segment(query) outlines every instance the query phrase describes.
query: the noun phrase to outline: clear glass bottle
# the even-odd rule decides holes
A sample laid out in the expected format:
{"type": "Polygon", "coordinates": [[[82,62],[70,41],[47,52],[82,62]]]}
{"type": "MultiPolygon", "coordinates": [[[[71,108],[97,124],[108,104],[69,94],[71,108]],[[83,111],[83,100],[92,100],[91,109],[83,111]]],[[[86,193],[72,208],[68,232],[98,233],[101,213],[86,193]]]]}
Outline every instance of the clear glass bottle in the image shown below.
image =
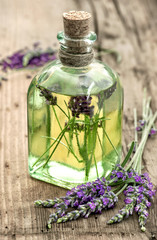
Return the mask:
{"type": "Polygon", "coordinates": [[[105,64],[97,60],[93,60],[93,53],[92,46],[96,38],[96,34],[88,30],[90,14],[81,11],[81,17],[79,12],[71,12],[63,15],[64,21],[64,32],[58,33],[58,39],[61,45],[59,53],[60,60],[56,60],[47,65],[31,82],[28,92],[28,135],[29,157],[29,172],[32,177],[63,187],[70,189],[79,184],[96,179],[97,177],[106,176],[111,172],[115,165],[119,161],[121,154],[121,137],[122,123],[123,91],[118,76],[114,71],[105,64]],[[72,21],[73,27],[69,27],[72,21]]]}

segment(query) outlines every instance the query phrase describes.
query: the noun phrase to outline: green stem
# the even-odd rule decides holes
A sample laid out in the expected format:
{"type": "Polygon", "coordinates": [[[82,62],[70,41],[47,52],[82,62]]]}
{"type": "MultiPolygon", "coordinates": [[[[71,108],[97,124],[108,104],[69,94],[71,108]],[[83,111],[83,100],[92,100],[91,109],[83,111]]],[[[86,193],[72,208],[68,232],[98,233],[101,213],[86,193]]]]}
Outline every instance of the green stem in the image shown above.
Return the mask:
{"type": "Polygon", "coordinates": [[[120,193],[121,195],[121,192],[125,191],[124,190],[128,185],[129,184],[125,184],[120,190],[120,192],[119,190],[116,194],[117,197],[120,193]]]}
{"type": "Polygon", "coordinates": [[[68,118],[70,119],[70,112],[67,104],[65,100],[64,101],[64,102],[66,106],[68,114],[68,118]]]}
{"type": "Polygon", "coordinates": [[[63,112],[65,116],[69,119],[69,117],[61,107],[57,104],[55,105],[63,112]]]}
{"type": "MultiPolygon", "coordinates": [[[[41,137],[50,139],[55,140],[56,140],[56,138],[45,136],[41,136],[41,137]]],[[[60,141],[60,145],[61,144],[64,146],[70,151],[67,145],[60,141]]],[[[57,141],[58,141],[58,140],[57,139],[57,141]]]]}
{"type": "Polygon", "coordinates": [[[101,147],[103,153],[103,148],[100,137],[98,131],[97,132],[98,140],[101,147]]]}
{"type": "Polygon", "coordinates": [[[136,143],[135,147],[137,148],[138,140],[138,134],[136,129],[137,127],[137,111],[135,107],[134,110],[134,124],[135,138],[135,145],[136,143]]]}
{"type": "Polygon", "coordinates": [[[118,184],[120,185],[112,190],[114,192],[118,192],[121,188],[122,190],[122,188],[124,185],[124,183],[120,184],[118,184]]]}
{"type": "Polygon", "coordinates": [[[76,132],[76,134],[75,134],[78,147],[80,155],[82,156],[81,151],[81,147],[79,141],[77,129],[75,130],[76,132]]]}
{"type": "MultiPolygon", "coordinates": [[[[84,153],[85,153],[83,157],[84,157],[85,163],[85,181],[89,180],[88,179],[88,173],[89,175],[88,166],[88,161],[87,146],[87,142],[86,131],[86,127],[89,126],[85,124],[84,133],[84,145],[83,143],[84,153]]],[[[85,123],[86,121],[86,115],[84,117],[85,119],[85,123]]]]}
{"type": "MultiPolygon", "coordinates": [[[[102,161],[105,155],[105,145],[106,147],[105,140],[105,134],[104,130],[106,127],[106,121],[103,121],[102,124],[102,130],[103,128],[102,137],[102,161]]],[[[103,104],[103,118],[106,114],[105,109],[105,101],[103,104]]]]}
{"type": "Polygon", "coordinates": [[[73,141],[72,143],[73,138],[74,126],[76,117],[74,116],[72,119],[72,123],[70,125],[69,137],[70,145],[73,151],[73,141]]]}
{"type": "MultiPolygon", "coordinates": [[[[42,157],[48,152],[53,145],[57,142],[60,137],[62,133],[63,132],[61,132],[56,139],[47,149],[37,160],[38,161],[34,161],[36,162],[31,166],[34,167],[35,166],[37,162],[39,162],[42,157]]],[[[65,131],[68,126],[68,125],[62,130],[65,131]]]]}
{"type": "Polygon", "coordinates": [[[49,156],[47,160],[43,166],[44,169],[45,167],[52,156],[57,148],[61,140],[65,133],[65,129],[63,132],[62,130],[62,133],[58,141],[57,142],[57,143],[51,154],[49,156]]]}
{"type": "Polygon", "coordinates": [[[129,150],[126,156],[121,164],[122,167],[124,167],[130,158],[133,151],[134,150],[135,142],[132,142],[129,150]]]}
{"type": "MultiPolygon", "coordinates": [[[[48,105],[46,105],[47,113],[47,121],[46,128],[47,136],[50,136],[51,134],[51,121],[50,106],[48,105]]],[[[50,145],[50,140],[48,137],[46,140],[46,150],[50,145]]],[[[49,156],[49,152],[48,151],[48,155],[47,158],[49,156]]]]}
{"type": "MultiPolygon", "coordinates": [[[[64,138],[67,144],[70,151],[74,156],[77,160],[79,162],[83,162],[79,160],[75,154],[67,139],[65,135],[64,134],[64,138]]],[[[54,113],[59,126],[61,131],[63,130],[60,123],[57,115],[55,109],[53,105],[52,104],[52,108],[54,113]]]]}
{"type": "Polygon", "coordinates": [[[117,150],[113,144],[107,133],[103,127],[103,132],[104,132],[108,140],[115,151],[117,155],[119,160],[120,160],[120,158],[119,154],[117,150]]]}
{"type": "Polygon", "coordinates": [[[97,168],[97,164],[95,156],[95,153],[94,155],[94,161],[96,170],[97,178],[99,178],[98,169],[97,168]]]}
{"type": "Polygon", "coordinates": [[[126,169],[127,170],[130,168],[135,161],[140,161],[136,159],[139,159],[139,155],[142,149],[142,152],[147,141],[148,136],[152,126],[155,121],[157,117],[157,113],[156,111],[152,119],[150,119],[150,120],[147,127],[146,127],[144,136],[143,136],[139,145],[132,159],[128,165],[126,169]]]}

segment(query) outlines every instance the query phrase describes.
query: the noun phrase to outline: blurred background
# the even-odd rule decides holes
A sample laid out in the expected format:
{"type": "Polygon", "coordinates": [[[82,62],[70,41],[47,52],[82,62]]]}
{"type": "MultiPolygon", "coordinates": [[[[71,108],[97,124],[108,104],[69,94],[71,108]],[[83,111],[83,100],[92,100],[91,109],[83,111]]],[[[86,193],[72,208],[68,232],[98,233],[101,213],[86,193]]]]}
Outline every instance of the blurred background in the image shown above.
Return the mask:
{"type": "MultiPolygon", "coordinates": [[[[132,84],[132,91],[143,88],[143,84],[151,85],[150,81],[147,79],[154,78],[155,66],[157,59],[156,49],[157,41],[157,36],[156,32],[157,20],[156,14],[157,10],[157,0],[145,0],[141,2],[140,0],[131,1],[121,0],[123,1],[115,0],[44,0],[46,1],[38,0],[0,0],[0,34],[1,38],[0,45],[0,57],[1,59],[11,54],[16,51],[26,47],[31,48],[33,43],[40,42],[42,48],[51,47],[57,49],[58,47],[58,42],[56,38],[58,31],[63,30],[62,18],[62,14],[64,11],[75,10],[82,10],[89,11],[93,17],[93,21],[91,29],[96,32],[98,39],[96,45],[100,47],[112,49],[116,50],[122,58],[122,64],[117,64],[113,55],[103,55],[103,57],[98,57],[118,71],[124,84],[128,81],[134,78],[137,85],[132,84]],[[139,85],[138,79],[143,79],[143,83],[139,85]]],[[[130,90],[126,88],[126,92],[128,96],[130,90]]]]}

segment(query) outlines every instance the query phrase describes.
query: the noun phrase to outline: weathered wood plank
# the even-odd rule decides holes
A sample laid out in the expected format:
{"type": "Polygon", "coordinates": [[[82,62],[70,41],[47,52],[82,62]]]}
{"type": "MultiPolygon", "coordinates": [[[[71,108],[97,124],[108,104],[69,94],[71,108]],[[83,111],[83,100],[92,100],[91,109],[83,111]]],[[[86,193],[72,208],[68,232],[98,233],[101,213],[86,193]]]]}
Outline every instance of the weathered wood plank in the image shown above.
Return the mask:
{"type": "MultiPolygon", "coordinates": [[[[0,47],[1,56],[5,56],[36,41],[41,41],[43,46],[47,46],[51,44],[58,44],[56,38],[56,33],[62,29],[62,25],[61,18],[62,12],[73,9],[90,11],[94,15],[93,28],[98,35],[98,44],[103,47],[108,48],[113,48],[121,53],[123,60],[121,64],[117,64],[112,56],[103,56],[102,60],[106,62],[119,72],[122,80],[125,92],[124,119],[123,141],[124,151],[125,153],[127,144],[132,140],[133,134],[133,114],[132,110],[136,105],[139,115],[141,112],[141,103],[143,91],[143,87],[147,87],[149,93],[152,97],[154,110],[157,106],[157,102],[156,98],[157,90],[156,80],[157,72],[156,68],[157,58],[157,38],[156,31],[157,23],[156,19],[157,3],[155,0],[131,1],[121,0],[90,0],[86,1],[80,0],[68,0],[64,1],[58,0],[40,0],[36,1],[24,0],[22,1],[0,0],[0,34],[1,38],[0,47]]],[[[40,198],[44,199],[64,195],[66,190],[30,178],[27,172],[27,126],[26,103],[26,95],[30,80],[26,78],[27,72],[33,76],[36,72],[24,71],[8,73],[9,81],[2,86],[0,90],[0,195],[1,202],[0,207],[0,240],[27,240],[72,239],[76,240],[86,238],[87,240],[104,239],[157,239],[157,201],[156,198],[150,211],[150,215],[147,226],[147,232],[143,234],[139,229],[136,216],[127,220],[123,223],[107,227],[106,222],[123,204],[122,199],[117,205],[116,209],[105,212],[99,216],[92,216],[87,220],[83,219],[73,222],[58,225],[54,224],[53,229],[48,232],[45,227],[50,210],[46,209],[34,208],[33,201],[40,198]]],[[[144,163],[145,169],[149,172],[153,182],[157,186],[156,170],[157,138],[149,140],[144,156],[144,163]]]]}

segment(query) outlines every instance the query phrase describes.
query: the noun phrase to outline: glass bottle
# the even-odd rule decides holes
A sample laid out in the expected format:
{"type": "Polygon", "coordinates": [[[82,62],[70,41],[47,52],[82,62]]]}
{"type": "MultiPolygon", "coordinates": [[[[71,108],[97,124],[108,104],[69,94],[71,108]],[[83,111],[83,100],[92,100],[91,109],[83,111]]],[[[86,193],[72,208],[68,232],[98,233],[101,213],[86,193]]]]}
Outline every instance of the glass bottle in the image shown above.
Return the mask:
{"type": "Polygon", "coordinates": [[[59,52],[59,59],[48,64],[40,73],[35,76],[30,85],[28,92],[28,134],[29,160],[29,172],[32,177],[69,189],[79,184],[94,180],[103,176],[105,177],[109,175],[114,167],[120,161],[121,151],[122,110],[123,104],[123,91],[117,74],[105,64],[93,58],[94,54],[92,46],[96,38],[96,34],[89,31],[90,14],[86,12],[80,12],[73,11],[63,14],[64,26],[64,32],[59,32],[57,37],[61,46],[59,52]]]}

